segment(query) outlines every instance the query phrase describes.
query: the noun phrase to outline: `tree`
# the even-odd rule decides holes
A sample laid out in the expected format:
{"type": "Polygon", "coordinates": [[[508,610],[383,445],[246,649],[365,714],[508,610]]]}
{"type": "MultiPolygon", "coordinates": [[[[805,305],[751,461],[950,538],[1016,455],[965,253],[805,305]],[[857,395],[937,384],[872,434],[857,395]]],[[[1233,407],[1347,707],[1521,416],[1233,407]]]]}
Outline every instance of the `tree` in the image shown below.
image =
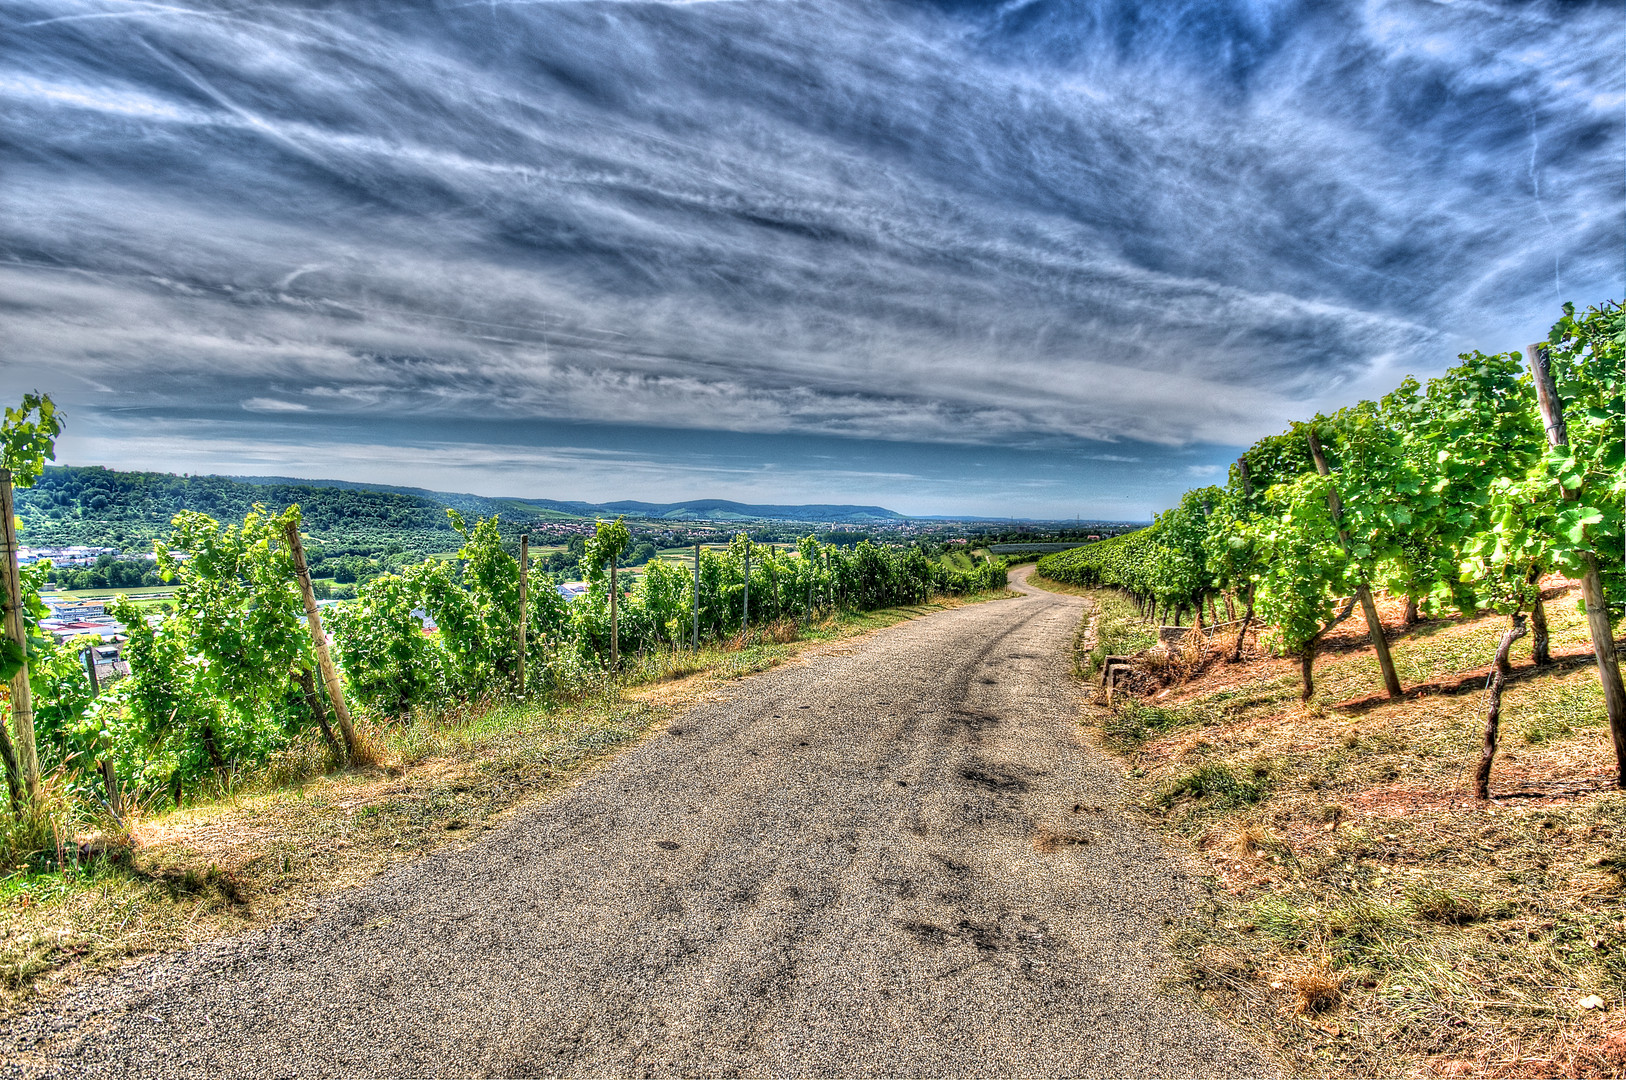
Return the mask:
{"type": "Polygon", "coordinates": [[[0,674],[10,681],[10,709],[16,742],[14,746],[0,724],[0,756],[4,761],[13,809],[21,811],[20,794],[25,791],[31,810],[37,810],[41,799],[40,771],[33,723],[32,690],[28,673],[31,642],[25,625],[27,608],[38,605],[37,586],[32,596],[26,595],[17,557],[18,548],[14,488],[28,488],[40,477],[46,460],[54,460],[54,441],[63,428],[50,396],[29,392],[17,408],[7,407],[0,429],[0,533],[5,549],[3,593],[5,639],[0,649],[0,674]]]}
{"type": "Polygon", "coordinates": [[[1398,552],[1398,539],[1412,523],[1411,504],[1419,494],[1421,483],[1404,458],[1398,434],[1387,426],[1374,403],[1366,402],[1339,411],[1327,427],[1336,440],[1339,457],[1337,476],[1333,477],[1317,433],[1321,418],[1307,426],[1306,433],[1318,474],[1331,480],[1327,489],[1331,524],[1346,557],[1346,574],[1364,614],[1389,698],[1400,698],[1401,687],[1371,590],[1377,567],[1398,552]]]}
{"type": "Polygon", "coordinates": [[[385,573],[360,585],[355,602],[330,608],[325,616],[334,636],[337,661],[344,672],[351,696],[359,703],[387,717],[400,717],[448,686],[444,649],[424,632],[422,623],[414,612],[421,600],[416,581],[410,576],[385,573]]]}
{"type": "Polygon", "coordinates": [[[601,575],[607,564],[609,573],[609,595],[611,622],[611,639],[610,662],[612,671],[618,669],[618,649],[619,643],[617,563],[631,541],[630,533],[623,522],[623,518],[618,516],[614,522],[599,520],[596,524],[595,536],[585,544],[584,562],[594,576],[601,575]]]}
{"type": "Polygon", "coordinates": [[[154,544],[164,580],[178,582],[173,612],[156,627],[148,624],[144,613],[122,598],[109,611],[127,627],[131,677],[125,683],[129,706],[147,742],[166,750],[171,758],[169,785],[176,799],[186,782],[210,772],[221,773],[241,763],[258,763],[279,749],[311,718],[304,694],[293,684],[294,672],[315,668],[303,604],[294,582],[294,561],[284,538],[288,522],[298,523],[297,506],[274,516],[258,506],[238,525],[223,524],[194,510],[175,515],[171,536],[154,544]]]}
{"type": "Polygon", "coordinates": [[[1626,691],[1619,668],[1611,610],[1626,600],[1626,530],[1622,524],[1626,495],[1626,339],[1626,309],[1615,303],[1591,309],[1577,320],[1573,305],[1565,304],[1564,316],[1552,329],[1546,346],[1532,346],[1530,361],[1549,446],[1539,473],[1533,472],[1525,489],[1551,517],[1550,550],[1554,565],[1581,580],[1582,594],[1617,760],[1617,783],[1626,788],[1626,691]]]}
{"type": "Polygon", "coordinates": [[[1544,567],[1541,544],[1522,545],[1494,570],[1471,555],[1497,528],[1492,511],[1499,483],[1526,476],[1542,455],[1543,438],[1533,389],[1517,353],[1488,356],[1475,352],[1458,356],[1462,363],[1429,382],[1420,396],[1411,380],[1383,401],[1401,431],[1413,466],[1424,479],[1423,493],[1408,504],[1413,518],[1387,583],[1414,596],[1423,595],[1431,608],[1446,606],[1468,615],[1488,609],[1511,615],[1530,610],[1537,663],[1546,663],[1546,623],[1536,581],[1544,567]]]}
{"type": "Polygon", "coordinates": [[[1264,621],[1274,627],[1282,650],[1301,659],[1301,700],[1309,701],[1314,691],[1313,667],[1321,636],[1332,626],[1337,597],[1344,592],[1348,555],[1338,542],[1336,523],[1329,506],[1330,478],[1310,472],[1289,483],[1272,485],[1267,499],[1277,514],[1256,518],[1246,535],[1259,553],[1261,569],[1257,577],[1257,606],[1264,621]]]}

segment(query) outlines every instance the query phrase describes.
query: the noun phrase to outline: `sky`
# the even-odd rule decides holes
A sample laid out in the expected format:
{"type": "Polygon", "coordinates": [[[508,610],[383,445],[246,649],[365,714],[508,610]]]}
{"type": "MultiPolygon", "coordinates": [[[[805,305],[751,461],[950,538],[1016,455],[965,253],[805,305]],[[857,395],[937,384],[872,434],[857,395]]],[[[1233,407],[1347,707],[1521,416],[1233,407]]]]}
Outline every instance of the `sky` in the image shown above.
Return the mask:
{"type": "Polygon", "coordinates": [[[1243,447],[1298,420],[1445,370],[1462,350],[1506,351],[1542,337],[1567,299],[1585,307],[1626,293],[1626,2],[966,2],[483,0],[457,2],[0,1],[0,396],[47,391],[68,416],[58,461],[166,471],[347,479],[527,498],[876,503],[905,513],[1140,520],[1215,479],[1243,447]]]}

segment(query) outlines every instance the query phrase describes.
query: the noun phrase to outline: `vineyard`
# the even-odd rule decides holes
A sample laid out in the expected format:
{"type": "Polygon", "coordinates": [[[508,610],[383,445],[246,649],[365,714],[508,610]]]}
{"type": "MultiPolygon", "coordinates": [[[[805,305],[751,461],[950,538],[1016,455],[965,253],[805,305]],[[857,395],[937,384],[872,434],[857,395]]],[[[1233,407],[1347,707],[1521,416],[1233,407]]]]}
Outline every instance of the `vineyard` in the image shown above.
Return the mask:
{"type": "MultiPolygon", "coordinates": [[[[1511,644],[1528,633],[1535,664],[1549,663],[1547,617],[1538,582],[1552,572],[1579,580],[1621,780],[1626,787],[1626,713],[1613,626],[1626,600],[1626,539],[1622,526],[1626,416],[1621,358],[1626,354],[1626,311],[1612,302],[1577,315],[1570,305],[1547,339],[1523,353],[1463,354],[1460,364],[1425,384],[1409,378],[1390,394],[1294,425],[1251,446],[1230,470],[1229,484],[1192,490],[1148,529],[1046,556],[1038,572],[1062,583],[1122,589],[1146,617],[1179,626],[1187,613],[1195,623],[1229,623],[1229,656],[1238,659],[1249,630],[1262,624],[1275,651],[1299,659],[1303,700],[1312,698],[1317,652],[1331,630],[1361,607],[1388,698],[1404,694],[1375,606],[1375,591],[1405,599],[1408,626],[1427,613],[1505,614],[1510,622],[1497,651],[1479,660],[1506,674],[1511,644]]],[[[1482,798],[1495,745],[1495,705],[1501,682],[1495,678],[1479,790],[1482,798]]]]}
{"type": "MultiPolygon", "coordinates": [[[[495,515],[469,524],[455,509],[446,511],[450,533],[461,543],[454,559],[428,558],[364,580],[354,599],[318,609],[301,541],[302,511],[297,504],[275,514],[255,505],[239,522],[222,522],[192,509],[174,514],[167,536],[155,543],[158,575],[175,586],[167,615],[155,616],[121,598],[107,610],[127,628],[130,676],[98,688],[82,658],[84,639],[61,645],[40,631],[40,588],[52,569],[45,561],[16,570],[13,610],[28,648],[6,652],[12,716],[0,735],[11,811],[8,862],[57,860],[76,825],[116,826],[125,808],[177,806],[195,791],[216,791],[300,748],[325,755],[329,765],[367,764],[377,753],[366,732],[426,724],[443,715],[523,700],[549,707],[607,691],[626,662],[732,641],[794,639],[801,627],[837,616],[998,588],[1005,583],[1005,563],[996,557],[955,569],[915,547],[822,545],[810,535],[791,548],[755,543],[743,531],[721,550],[695,548],[690,562],[651,561],[629,590],[616,573],[632,539],[620,520],[599,522],[581,561],[587,593],[567,601],[523,546],[524,567],[503,539],[495,515]]],[[[5,436],[9,481],[22,489],[39,477],[61,425],[49,399],[32,396],[8,414],[5,436]]]]}

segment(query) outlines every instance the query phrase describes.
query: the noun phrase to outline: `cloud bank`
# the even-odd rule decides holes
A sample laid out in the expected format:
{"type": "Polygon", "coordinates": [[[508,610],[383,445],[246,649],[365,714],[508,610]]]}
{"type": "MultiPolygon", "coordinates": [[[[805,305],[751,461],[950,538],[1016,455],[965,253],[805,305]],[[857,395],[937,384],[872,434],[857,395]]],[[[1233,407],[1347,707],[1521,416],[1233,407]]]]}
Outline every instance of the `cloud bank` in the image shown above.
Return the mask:
{"type": "MultiPolygon", "coordinates": [[[[245,422],[300,418],[305,438],[371,448],[379,424],[415,417],[458,428],[476,453],[491,422],[562,421],[708,433],[1102,453],[1114,444],[1192,449],[1245,443],[1307,413],[1445,366],[1460,347],[1517,348],[1553,319],[1559,303],[1621,297],[1626,26],[1618,4],[1025,2],[966,4],[540,2],[282,4],[22,1],[0,12],[0,390],[41,386],[88,416],[156,414],[242,417],[245,422]]],[[[536,468],[557,470],[561,497],[576,474],[539,449],[536,468]]],[[[638,473],[638,488],[604,496],[656,497],[658,476],[638,473]]]]}

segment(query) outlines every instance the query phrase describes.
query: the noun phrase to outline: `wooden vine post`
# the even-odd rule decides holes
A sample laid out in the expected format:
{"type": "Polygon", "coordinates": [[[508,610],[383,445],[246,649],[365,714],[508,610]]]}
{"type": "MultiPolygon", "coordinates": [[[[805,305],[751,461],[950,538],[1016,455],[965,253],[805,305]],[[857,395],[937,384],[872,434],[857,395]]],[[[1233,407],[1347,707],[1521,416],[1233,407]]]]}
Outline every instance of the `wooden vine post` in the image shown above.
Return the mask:
{"type": "Polygon", "coordinates": [[[355,758],[357,754],[357,738],[344,698],[339,676],[332,660],[321,621],[299,532],[299,522],[291,517],[284,522],[284,534],[294,561],[295,572],[301,593],[320,671],[349,757],[355,758]]]}
{"type": "Polygon", "coordinates": [[[1506,676],[1509,671],[1508,655],[1513,641],[1525,635],[1526,627],[1524,615],[1515,614],[1508,629],[1502,636],[1488,683],[1487,717],[1482,740],[1482,750],[1475,776],[1475,797],[1483,801],[1489,799],[1489,781],[1497,744],[1501,699],[1506,676]]]}
{"type": "MultiPolygon", "coordinates": [[[[1379,660],[1388,696],[1392,699],[1399,699],[1403,692],[1369,586],[1363,577],[1358,581],[1357,595],[1369,628],[1369,635],[1379,660]]],[[[1335,490],[1329,487],[1327,499],[1330,512],[1337,526],[1340,543],[1346,553],[1350,550],[1348,535],[1341,525],[1341,503],[1335,490]]],[[[1317,472],[1325,478],[1330,472],[1318,438],[1312,425],[1308,430],[1308,439],[1317,472]]]]}
{"type": "Polygon", "coordinates": [[[4,626],[6,638],[23,652],[24,661],[10,682],[10,702],[15,740],[12,752],[16,760],[16,770],[30,807],[38,808],[41,798],[41,784],[34,729],[32,698],[26,654],[27,639],[23,610],[12,471],[0,468],[0,532],[0,542],[5,547],[3,572],[4,578],[4,626]]]}
{"type": "Polygon", "coordinates": [[[698,651],[699,637],[700,609],[700,570],[701,544],[697,541],[694,546],[693,587],[693,597],[692,612],[693,616],[692,647],[698,651]]]}
{"type": "Polygon", "coordinates": [[[100,683],[97,668],[95,647],[87,646],[81,654],[85,661],[90,690],[90,695],[93,700],[100,696],[100,683]]]}
{"type": "Polygon", "coordinates": [[[749,615],[749,596],[751,553],[750,538],[747,536],[745,548],[744,563],[744,585],[742,619],[742,645],[744,636],[748,629],[749,615]]]}
{"type": "MultiPolygon", "coordinates": [[[[107,797],[106,805],[116,819],[123,819],[123,809],[115,763],[110,755],[102,759],[97,767],[102,777],[107,797]]],[[[87,645],[80,654],[85,663],[92,701],[100,696],[101,690],[97,666],[96,647],[87,645]]]]}
{"type": "Polygon", "coordinates": [[[3,765],[6,776],[10,805],[14,814],[21,813],[23,805],[23,796],[20,771],[15,750],[4,722],[0,722],[0,765],[3,765]]]}
{"type": "Polygon", "coordinates": [[[328,722],[326,710],[316,689],[314,678],[308,667],[302,665],[295,674],[295,679],[307,703],[307,707],[315,718],[321,730],[325,741],[334,754],[335,760],[344,760],[344,750],[335,738],[328,722]]]}
{"type": "Polygon", "coordinates": [[[528,534],[521,534],[520,545],[518,590],[518,663],[517,667],[518,691],[521,697],[525,695],[526,683],[527,624],[527,594],[529,557],[528,548],[528,534]]]}
{"type": "MultiPolygon", "coordinates": [[[[1623,685],[1611,622],[1606,604],[1596,554],[1588,550],[1583,555],[1582,595],[1617,761],[1617,786],[1626,787],[1626,689],[1623,685]]],[[[1567,448],[1568,441],[1562,403],[1549,367],[1547,346],[1537,343],[1528,348],[1528,357],[1549,445],[1554,448],[1567,448]]],[[[1578,499],[1580,491],[1563,490],[1565,501],[1578,499]]]]}
{"type": "Polygon", "coordinates": [[[611,672],[619,670],[618,653],[618,602],[617,563],[619,555],[610,557],[610,604],[611,626],[611,672]]]}

